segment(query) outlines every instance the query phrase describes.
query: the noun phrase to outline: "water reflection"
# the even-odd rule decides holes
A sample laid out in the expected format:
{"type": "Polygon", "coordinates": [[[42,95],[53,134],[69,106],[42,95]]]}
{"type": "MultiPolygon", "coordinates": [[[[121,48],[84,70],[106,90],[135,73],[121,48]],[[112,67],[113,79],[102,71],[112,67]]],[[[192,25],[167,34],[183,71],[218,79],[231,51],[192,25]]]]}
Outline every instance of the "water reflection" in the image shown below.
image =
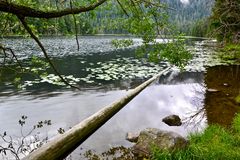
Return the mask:
{"type": "Polygon", "coordinates": [[[181,72],[178,70],[172,70],[174,71],[170,72],[165,76],[160,77],[159,79],[159,83],[162,84],[170,84],[175,85],[184,83],[185,84],[197,83],[202,84],[204,83],[204,76],[203,72],[187,72],[185,71],[181,72]]]}
{"type": "MultiPolygon", "coordinates": [[[[148,62],[144,59],[138,59],[135,57],[135,53],[133,49],[128,49],[124,50],[118,51],[113,51],[102,54],[103,53],[95,53],[95,55],[88,55],[84,56],[80,55],[59,57],[57,58],[53,58],[52,60],[63,76],[68,77],[72,77],[71,80],[68,79],[69,82],[74,84],[80,87],[83,92],[87,90],[101,90],[106,92],[113,90],[127,90],[136,87],[136,86],[165,68],[167,65],[165,62],[160,65],[148,62]]],[[[8,68],[4,68],[2,71],[2,77],[0,77],[0,89],[2,92],[1,94],[5,96],[20,94],[24,95],[29,94],[41,97],[47,92],[66,91],[66,87],[56,85],[56,80],[58,78],[51,69],[47,69],[48,73],[51,73],[46,77],[37,77],[30,74],[23,74],[17,75],[8,68]],[[21,78],[20,84],[24,90],[22,91],[17,90],[16,84],[13,83],[16,76],[20,76],[21,78]]],[[[24,60],[23,62],[27,65],[31,64],[31,60],[24,60]]],[[[39,71],[38,75],[40,74],[45,71],[39,71]]]]}
{"type": "MultiPolygon", "coordinates": [[[[74,152],[72,156],[79,160],[79,154],[90,149],[99,153],[107,150],[112,147],[122,145],[128,147],[133,145],[125,140],[125,134],[128,132],[138,132],[147,127],[154,127],[177,132],[185,137],[190,132],[191,132],[203,129],[206,125],[206,119],[203,118],[197,127],[192,123],[188,123],[191,116],[203,106],[204,96],[203,73],[202,72],[194,73],[189,73],[189,77],[187,72],[180,73],[172,72],[171,74],[167,74],[158,81],[147,88],[141,93],[115,116],[103,126],[88,139],[74,152]],[[171,114],[176,114],[185,120],[185,125],[178,127],[169,127],[161,121],[164,117],[171,114]]],[[[1,96],[0,118],[1,116],[0,126],[2,126],[0,132],[2,132],[7,129],[9,134],[19,134],[19,128],[16,122],[21,115],[28,115],[29,119],[28,126],[24,129],[28,130],[35,122],[46,119],[52,119],[53,125],[41,131],[43,133],[47,132],[50,137],[57,134],[57,129],[61,127],[67,130],[69,127],[73,126],[97,111],[104,106],[119,98],[125,94],[127,90],[114,90],[110,91],[96,90],[89,90],[83,93],[70,91],[60,92],[62,94],[55,93],[55,97],[49,97],[46,99],[41,98],[33,99],[34,95],[21,95],[8,97],[6,100],[1,96]]]]}
{"type": "MultiPolygon", "coordinates": [[[[120,145],[128,147],[133,145],[124,139],[127,132],[138,132],[145,128],[150,127],[158,128],[177,132],[183,136],[187,136],[189,132],[200,131],[206,127],[206,117],[204,116],[196,115],[196,112],[202,109],[204,115],[203,105],[205,88],[199,81],[203,82],[203,78],[204,73],[198,72],[196,78],[192,75],[191,83],[187,83],[189,80],[187,73],[178,73],[182,80],[177,81],[177,80],[166,83],[167,82],[162,83],[162,79],[167,79],[171,77],[177,73],[172,73],[164,76],[158,81],[147,88],[142,92],[127,105],[116,115],[112,118],[80,146],[83,150],[78,149],[74,153],[76,157],[82,152],[88,150],[92,150],[97,152],[95,153],[100,153],[107,150],[112,147],[115,147],[120,145]],[[179,127],[170,127],[161,121],[166,115],[176,114],[180,116],[184,121],[184,125],[179,127]],[[202,79],[199,79],[200,76],[202,79]]],[[[190,75],[193,73],[189,73],[190,75]]]]}
{"type": "Polygon", "coordinates": [[[232,122],[232,120],[236,113],[239,112],[239,105],[234,101],[235,97],[240,94],[240,66],[235,65],[237,66],[217,66],[210,68],[207,69],[207,73],[205,76],[205,82],[208,89],[213,89],[217,91],[211,92],[211,90],[210,90],[206,93],[205,104],[206,114],[208,122],[208,124],[219,124],[225,126],[230,126],[232,122]]]}
{"type": "MultiPolygon", "coordinates": [[[[53,125],[39,131],[42,133],[51,137],[55,136],[60,127],[66,130],[73,126],[94,113],[106,105],[125,95],[127,91],[135,87],[151,76],[165,68],[167,64],[163,62],[158,65],[136,59],[132,49],[128,49],[120,51],[112,51],[109,47],[110,39],[101,39],[82,38],[83,43],[87,45],[91,42],[91,47],[83,46],[83,51],[90,54],[80,53],[76,53],[75,49],[71,48],[75,43],[74,39],[63,39],[44,39],[45,46],[54,46],[52,52],[53,60],[64,75],[72,75],[78,78],[90,78],[77,84],[81,86],[81,91],[75,91],[50,84],[45,82],[41,83],[37,83],[32,86],[27,86],[25,91],[16,91],[10,83],[0,84],[0,134],[7,130],[10,135],[19,135],[20,131],[18,120],[21,115],[27,115],[29,118],[25,130],[29,130],[38,121],[51,118],[53,125]],[[111,75],[110,79],[106,78],[105,74],[111,75]],[[65,48],[67,41],[69,46],[65,48]],[[56,56],[65,55],[60,58],[56,56]],[[97,50],[103,48],[101,52],[97,50]],[[97,48],[96,50],[90,48],[97,48]]],[[[133,145],[125,140],[125,136],[127,132],[138,132],[147,127],[153,127],[177,132],[183,136],[187,136],[189,132],[202,131],[209,124],[216,123],[225,125],[229,125],[233,117],[237,110],[236,104],[234,104],[233,99],[239,92],[240,85],[239,66],[228,66],[208,68],[205,70],[204,62],[206,61],[207,55],[203,61],[201,56],[207,51],[202,46],[198,45],[197,59],[193,59],[189,66],[191,69],[185,72],[180,72],[177,70],[173,70],[148,87],[88,139],[73,153],[74,159],[79,159],[79,154],[89,149],[100,153],[107,150],[112,147],[122,145],[128,147],[133,145]],[[177,114],[183,119],[184,125],[177,127],[170,127],[162,122],[162,118],[171,114],[177,114]],[[212,88],[221,91],[213,93],[206,91],[206,88],[212,88]],[[197,67],[193,67],[200,59],[201,61],[197,67]]],[[[40,54],[34,47],[26,52],[30,54],[40,54]]],[[[25,43],[19,43],[31,48],[29,40],[21,40],[25,43]]],[[[23,50],[22,46],[17,46],[15,50],[21,50],[22,55],[23,50]]],[[[4,75],[15,76],[10,72],[6,71],[4,75]]],[[[9,40],[9,44],[14,43],[9,40]]]]}
{"type": "MultiPolygon", "coordinates": [[[[200,131],[210,124],[217,123],[223,125],[230,125],[233,117],[237,110],[237,106],[233,101],[234,97],[239,93],[239,66],[219,66],[208,68],[206,73],[202,72],[179,72],[173,71],[162,77],[156,82],[147,88],[125,107],[115,116],[103,126],[88,139],[73,153],[73,157],[79,158],[79,154],[89,149],[100,153],[107,150],[112,147],[122,145],[128,147],[133,145],[125,140],[125,134],[128,132],[138,132],[147,127],[154,127],[177,132],[183,136],[187,136],[189,132],[200,131]],[[180,127],[169,127],[161,121],[164,117],[171,114],[178,114],[184,121],[184,125],[180,127]],[[205,87],[219,90],[219,92],[210,92],[206,91],[205,87]]],[[[24,114],[30,116],[30,121],[27,125],[31,126],[37,121],[45,119],[52,119],[53,125],[47,128],[42,132],[48,132],[49,137],[57,134],[57,129],[61,127],[67,129],[76,124],[101,108],[124,95],[127,90],[123,90],[106,91],[102,90],[89,90],[83,93],[70,91],[60,92],[53,92],[47,96],[55,95],[46,99],[39,98],[28,100],[35,95],[23,95],[8,97],[7,101],[1,97],[0,115],[1,119],[0,123],[2,132],[7,128],[9,134],[18,134],[19,128],[16,122],[19,117],[24,114]]]]}

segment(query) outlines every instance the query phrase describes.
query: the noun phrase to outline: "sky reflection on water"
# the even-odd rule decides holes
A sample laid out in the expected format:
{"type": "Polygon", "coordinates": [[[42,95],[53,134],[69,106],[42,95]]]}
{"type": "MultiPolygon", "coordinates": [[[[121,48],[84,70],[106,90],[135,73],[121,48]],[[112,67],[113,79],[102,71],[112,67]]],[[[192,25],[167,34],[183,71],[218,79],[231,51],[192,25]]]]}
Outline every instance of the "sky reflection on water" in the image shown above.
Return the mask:
{"type": "MultiPolygon", "coordinates": [[[[56,135],[57,131],[60,127],[66,130],[80,122],[94,113],[106,105],[120,98],[127,93],[127,91],[134,88],[153,75],[167,66],[165,62],[159,66],[144,62],[136,59],[133,50],[115,51],[106,54],[86,55],[82,57],[78,55],[73,56],[75,53],[59,58],[55,58],[54,61],[60,69],[63,74],[69,74],[78,77],[88,77],[89,74],[94,74],[97,69],[102,68],[102,71],[108,73],[109,69],[113,70],[111,67],[107,69],[103,67],[110,64],[117,67],[113,68],[116,69],[121,68],[129,64],[130,71],[123,74],[122,71],[115,74],[120,76],[114,79],[106,80],[96,79],[96,76],[90,77],[95,83],[87,83],[87,81],[79,82],[81,89],[80,91],[74,91],[70,89],[60,88],[47,83],[34,84],[34,87],[29,86],[23,91],[15,91],[11,85],[0,85],[0,104],[0,133],[6,131],[10,135],[20,135],[20,127],[17,122],[22,115],[27,115],[28,117],[26,125],[23,129],[27,132],[33,125],[42,120],[52,120],[52,125],[39,130],[43,136],[47,136],[52,137],[56,135]],[[126,76],[125,80],[122,75],[126,76]],[[140,72],[144,69],[144,73],[140,72]],[[139,75],[134,77],[134,74],[139,75]]],[[[201,131],[206,127],[209,119],[204,108],[205,98],[209,93],[206,93],[207,82],[206,75],[208,71],[203,66],[204,61],[201,61],[201,65],[196,65],[198,72],[192,68],[185,72],[180,72],[175,70],[162,77],[142,92],[89,138],[73,153],[77,158],[84,147],[84,151],[90,149],[99,152],[105,151],[111,147],[121,145],[130,146],[133,145],[125,140],[125,136],[127,132],[138,132],[144,128],[151,127],[174,131],[186,137],[189,132],[201,131]],[[179,127],[170,127],[162,122],[162,118],[172,114],[178,114],[183,120],[184,124],[179,127]]],[[[95,39],[98,47],[102,47],[109,50],[110,39],[101,39],[101,41],[95,39]]],[[[46,39],[44,42],[46,46],[50,46],[54,43],[62,43],[67,39],[58,39],[56,42],[52,39],[46,39]]],[[[62,48],[53,48],[53,52],[64,50],[64,55],[69,51],[71,54],[72,47],[62,48]]],[[[88,44],[89,39],[82,39],[84,43],[88,44]]],[[[197,57],[201,59],[200,55],[204,53],[198,52],[197,57]]],[[[196,58],[190,64],[196,64],[196,58]]],[[[17,49],[22,50],[21,46],[17,49]]],[[[30,42],[25,40],[26,44],[30,42]]]]}

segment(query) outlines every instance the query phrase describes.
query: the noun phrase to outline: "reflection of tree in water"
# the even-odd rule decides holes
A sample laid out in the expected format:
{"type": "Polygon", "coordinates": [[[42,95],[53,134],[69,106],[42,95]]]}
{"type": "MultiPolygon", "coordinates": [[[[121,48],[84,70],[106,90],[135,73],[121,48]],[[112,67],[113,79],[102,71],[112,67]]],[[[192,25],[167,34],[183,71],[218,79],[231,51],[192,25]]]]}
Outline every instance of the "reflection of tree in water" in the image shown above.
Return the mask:
{"type": "Polygon", "coordinates": [[[240,74],[239,66],[235,65],[237,66],[217,66],[210,68],[208,68],[207,73],[205,76],[205,82],[208,89],[215,89],[218,91],[216,92],[209,92],[211,91],[206,92],[205,104],[206,114],[208,122],[208,124],[219,124],[226,127],[231,125],[233,118],[238,111],[239,113],[239,104],[236,103],[234,99],[239,95],[240,87],[240,77],[239,72],[240,74]]]}
{"type": "Polygon", "coordinates": [[[164,76],[160,77],[159,82],[161,84],[167,84],[174,85],[183,84],[187,87],[189,92],[187,93],[186,97],[187,101],[188,101],[190,97],[190,102],[192,106],[192,107],[188,108],[188,109],[187,113],[185,113],[182,121],[184,127],[189,128],[192,130],[201,131],[204,127],[205,129],[206,122],[206,118],[205,109],[203,108],[204,104],[205,85],[204,84],[204,73],[202,72],[186,72],[172,71],[174,72],[170,72],[164,76]]]}
{"type": "Polygon", "coordinates": [[[227,127],[231,125],[233,118],[238,111],[239,113],[239,104],[235,103],[235,99],[240,93],[240,74],[239,76],[240,71],[239,66],[216,66],[214,67],[208,68],[206,73],[204,77],[205,82],[204,82],[206,86],[194,86],[193,89],[196,94],[194,98],[191,103],[196,107],[196,110],[189,112],[183,120],[184,126],[191,128],[198,131],[203,129],[206,124],[218,124],[227,127]],[[201,95],[205,95],[205,98],[201,98],[201,95]],[[206,87],[206,92],[205,90],[206,87]]]}
{"type": "Polygon", "coordinates": [[[186,116],[183,120],[183,126],[187,127],[191,127],[192,130],[199,131],[203,130],[204,126],[205,128],[206,120],[206,112],[204,107],[198,109],[194,111],[193,111],[186,116]]]}
{"type": "Polygon", "coordinates": [[[195,98],[194,96],[191,100],[191,102],[195,108],[194,110],[188,112],[183,120],[183,126],[190,128],[193,130],[198,131],[200,131],[204,129],[206,125],[206,112],[204,106],[204,101],[205,87],[203,83],[199,84],[201,85],[193,85],[192,88],[193,92],[195,92],[195,98]]]}

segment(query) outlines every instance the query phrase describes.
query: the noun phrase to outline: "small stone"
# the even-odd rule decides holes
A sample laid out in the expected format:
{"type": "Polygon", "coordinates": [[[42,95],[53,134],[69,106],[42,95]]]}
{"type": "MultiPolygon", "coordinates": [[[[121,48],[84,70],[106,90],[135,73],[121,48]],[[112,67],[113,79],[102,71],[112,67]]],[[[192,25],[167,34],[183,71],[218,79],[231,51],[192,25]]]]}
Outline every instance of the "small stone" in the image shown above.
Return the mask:
{"type": "Polygon", "coordinates": [[[128,142],[136,143],[138,141],[139,133],[134,133],[128,132],[126,135],[126,140],[130,141],[128,142]]]}
{"type": "Polygon", "coordinates": [[[212,93],[219,92],[219,90],[210,88],[211,89],[207,89],[207,91],[212,93]]]}
{"type": "Polygon", "coordinates": [[[181,126],[182,124],[180,117],[177,115],[172,115],[168,116],[162,119],[162,123],[163,122],[170,126],[181,126]]]}

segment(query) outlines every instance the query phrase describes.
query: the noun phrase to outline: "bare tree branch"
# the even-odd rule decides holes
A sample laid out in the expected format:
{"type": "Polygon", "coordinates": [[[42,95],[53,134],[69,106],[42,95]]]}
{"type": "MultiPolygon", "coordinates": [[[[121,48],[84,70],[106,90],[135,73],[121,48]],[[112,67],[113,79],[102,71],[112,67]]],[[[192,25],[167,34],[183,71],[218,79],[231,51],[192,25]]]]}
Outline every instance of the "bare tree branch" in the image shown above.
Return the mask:
{"type": "MultiPolygon", "coordinates": [[[[74,14],[72,14],[73,16],[74,24],[75,32],[75,36],[77,44],[77,48],[79,52],[80,48],[78,37],[78,31],[77,27],[76,18],[74,14]]],[[[70,5],[71,9],[73,9],[72,2],[72,0],[70,0],[70,5]]]]}
{"type": "Polygon", "coordinates": [[[119,0],[117,0],[117,4],[118,3],[120,7],[123,11],[128,18],[129,16],[129,15],[126,10],[125,10],[123,6],[119,0]]]}
{"type": "Polygon", "coordinates": [[[0,49],[3,51],[4,55],[4,63],[5,63],[7,55],[6,51],[9,51],[13,57],[16,61],[17,63],[21,68],[22,70],[22,66],[17,57],[11,48],[5,47],[0,44],[0,49]]]}

